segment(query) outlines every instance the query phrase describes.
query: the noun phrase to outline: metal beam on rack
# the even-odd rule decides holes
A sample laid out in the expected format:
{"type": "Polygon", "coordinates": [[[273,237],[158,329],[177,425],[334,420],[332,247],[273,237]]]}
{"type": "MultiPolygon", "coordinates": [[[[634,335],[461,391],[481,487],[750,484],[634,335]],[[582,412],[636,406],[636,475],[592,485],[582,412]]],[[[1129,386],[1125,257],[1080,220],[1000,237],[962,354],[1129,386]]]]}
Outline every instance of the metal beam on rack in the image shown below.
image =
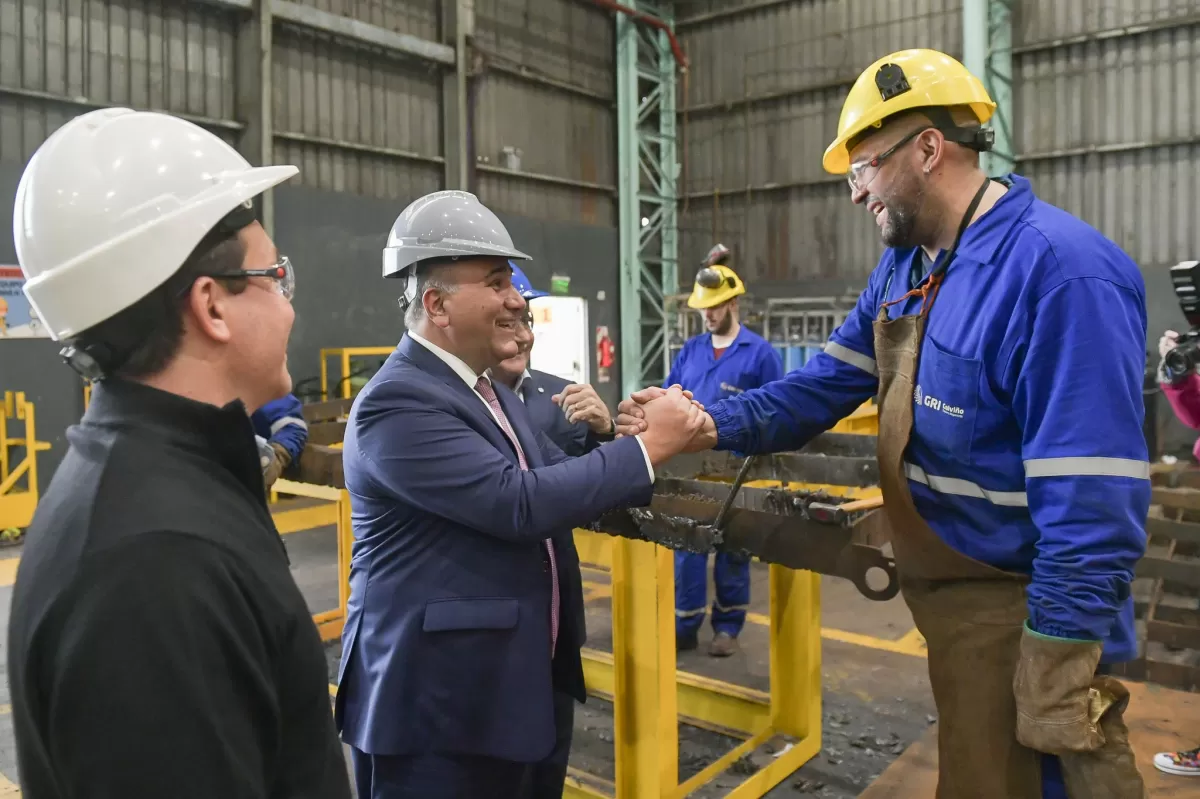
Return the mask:
{"type": "MultiPolygon", "coordinates": [[[[669,320],[664,298],[678,291],[677,249],[678,237],[676,131],[676,62],[667,32],[644,25],[628,14],[618,13],[616,19],[618,134],[618,174],[621,294],[621,370],[624,395],[649,385],[661,384],[669,371],[669,320]]],[[[674,24],[674,11],[671,3],[638,0],[624,4],[633,10],[656,16],[669,26],[674,24]]]]}
{"type": "Polygon", "coordinates": [[[1013,171],[1016,161],[1013,137],[1012,72],[1013,55],[1012,38],[1012,0],[964,0],[963,21],[964,65],[974,74],[983,80],[985,87],[998,106],[990,124],[995,131],[995,142],[992,151],[982,157],[981,166],[988,175],[997,176],[1013,171]]]}

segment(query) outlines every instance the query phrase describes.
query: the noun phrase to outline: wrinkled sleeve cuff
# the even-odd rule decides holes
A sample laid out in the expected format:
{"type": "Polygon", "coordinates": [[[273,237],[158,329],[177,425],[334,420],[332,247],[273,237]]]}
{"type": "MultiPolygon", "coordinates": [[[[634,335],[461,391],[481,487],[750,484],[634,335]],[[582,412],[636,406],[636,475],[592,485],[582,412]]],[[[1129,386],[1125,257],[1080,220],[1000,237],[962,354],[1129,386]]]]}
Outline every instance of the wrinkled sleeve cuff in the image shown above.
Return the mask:
{"type": "Polygon", "coordinates": [[[727,402],[719,402],[706,409],[713,421],[717,431],[717,443],[714,449],[721,450],[745,451],[747,447],[747,436],[738,427],[737,420],[731,412],[727,402]]]}

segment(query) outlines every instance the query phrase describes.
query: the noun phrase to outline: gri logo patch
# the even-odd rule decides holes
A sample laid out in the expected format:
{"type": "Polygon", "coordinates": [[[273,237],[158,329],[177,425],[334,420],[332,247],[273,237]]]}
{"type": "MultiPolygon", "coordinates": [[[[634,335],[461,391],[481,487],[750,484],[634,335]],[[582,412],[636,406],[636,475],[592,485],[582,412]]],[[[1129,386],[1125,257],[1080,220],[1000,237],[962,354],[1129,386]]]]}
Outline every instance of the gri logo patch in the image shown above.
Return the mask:
{"type": "Polygon", "coordinates": [[[744,392],[744,390],[726,382],[722,381],[720,384],[720,388],[725,391],[732,393],[737,393],[739,394],[744,392]]]}
{"type": "Polygon", "coordinates": [[[964,415],[964,409],[958,406],[951,405],[938,398],[924,393],[919,383],[914,390],[914,402],[919,406],[923,406],[945,414],[955,419],[963,419],[964,415]]]}

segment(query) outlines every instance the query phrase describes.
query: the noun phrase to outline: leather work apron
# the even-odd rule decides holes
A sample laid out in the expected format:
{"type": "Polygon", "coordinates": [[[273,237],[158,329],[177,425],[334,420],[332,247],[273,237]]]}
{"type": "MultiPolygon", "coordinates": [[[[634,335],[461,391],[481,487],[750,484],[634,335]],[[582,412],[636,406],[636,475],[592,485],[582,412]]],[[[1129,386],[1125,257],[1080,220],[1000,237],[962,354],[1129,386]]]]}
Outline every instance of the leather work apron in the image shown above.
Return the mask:
{"type": "MultiPolygon", "coordinates": [[[[1041,754],[1017,742],[1014,679],[1027,612],[1025,592],[1028,576],[1005,572],[961,554],[944,542],[917,513],[905,475],[904,455],[914,423],[914,392],[926,318],[962,235],[989,184],[985,181],[964,217],[954,243],[923,288],[910,292],[901,300],[882,305],[873,327],[879,382],[879,421],[878,454],[880,482],[902,594],[927,645],[929,674],[939,718],[938,742],[939,768],[937,799],[1042,799],[1041,754]],[[920,313],[888,320],[887,307],[914,295],[923,297],[920,313]]],[[[1114,773],[1114,760],[1125,761],[1140,784],[1121,718],[1122,703],[1107,712],[1102,722],[1108,741],[1105,748],[1123,748],[1129,757],[1096,757],[1097,752],[1062,757],[1064,776],[1071,799],[1140,799],[1142,792],[1130,793],[1127,768],[1119,765],[1114,773]]]]}

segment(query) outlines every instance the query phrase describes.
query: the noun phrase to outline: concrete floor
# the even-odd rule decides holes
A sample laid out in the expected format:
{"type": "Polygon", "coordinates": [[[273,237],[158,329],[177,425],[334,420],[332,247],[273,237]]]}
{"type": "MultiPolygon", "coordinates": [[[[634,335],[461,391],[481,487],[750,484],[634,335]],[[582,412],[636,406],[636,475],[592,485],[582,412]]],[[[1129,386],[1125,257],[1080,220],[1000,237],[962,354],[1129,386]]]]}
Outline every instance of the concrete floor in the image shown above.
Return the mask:
{"type": "MultiPolygon", "coordinates": [[[[886,778],[918,785],[909,775],[923,773],[927,784],[930,759],[928,734],[936,721],[921,642],[900,599],[878,604],[863,598],[849,582],[834,578],[822,579],[822,640],[823,708],[822,751],[768,794],[773,799],[816,796],[842,799],[857,797],[915,742],[926,739],[921,746],[914,747],[886,778]]],[[[680,669],[767,691],[766,567],[755,563],[752,607],[737,656],[720,661],[704,654],[711,628],[705,625],[699,650],[679,655],[680,669]]],[[[332,527],[285,535],[294,574],[315,613],[336,607],[336,547],[332,527]]],[[[613,777],[613,722],[610,704],[594,698],[578,709],[571,766],[606,780],[613,777]]],[[[1175,738],[1186,726],[1200,723],[1200,696],[1186,695],[1187,718],[1173,719],[1168,709],[1180,701],[1151,687],[1155,699],[1147,729],[1140,748],[1151,753],[1172,743],[1194,745],[1200,741],[1175,738]]],[[[680,775],[683,780],[737,745],[735,739],[680,724],[680,775]]],[[[586,568],[584,576],[588,599],[589,647],[611,651],[609,595],[606,573],[586,568]]],[[[17,795],[17,774],[6,679],[0,682],[0,798],[17,795]]],[[[0,641],[5,641],[12,581],[21,549],[0,549],[0,641]]],[[[1161,779],[1153,772],[1151,796],[1200,796],[1200,782],[1179,778],[1161,779]]],[[[756,766],[743,761],[740,774],[725,775],[691,796],[723,797],[756,766]]],[[[335,676],[340,646],[335,643],[327,647],[331,681],[335,676]]],[[[931,796],[928,789],[903,795],[931,796]]]]}

